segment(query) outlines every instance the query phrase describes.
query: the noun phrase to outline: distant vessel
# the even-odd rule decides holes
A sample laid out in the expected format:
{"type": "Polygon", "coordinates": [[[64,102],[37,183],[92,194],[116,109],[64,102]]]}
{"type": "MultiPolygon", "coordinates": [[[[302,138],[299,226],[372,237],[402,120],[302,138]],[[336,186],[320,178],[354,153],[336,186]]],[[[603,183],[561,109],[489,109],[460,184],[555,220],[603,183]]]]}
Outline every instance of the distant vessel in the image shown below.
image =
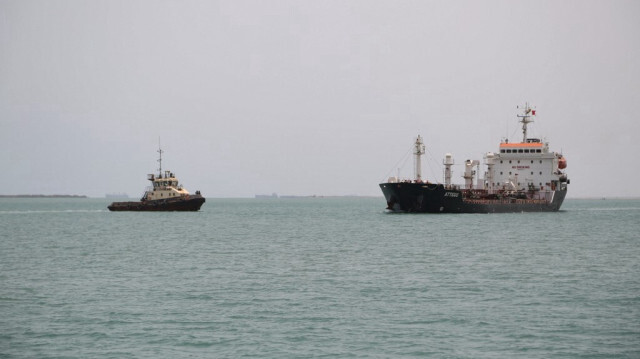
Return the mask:
{"type": "Polygon", "coordinates": [[[196,191],[194,195],[190,194],[178,181],[174,174],[169,171],[162,172],[162,155],[163,151],[159,148],[159,172],[157,176],[153,174],[148,174],[148,180],[152,182],[152,186],[148,187],[140,201],[134,202],[113,202],[107,207],[111,211],[198,211],[206,199],[201,195],[200,191],[196,191]]]}
{"type": "Polygon", "coordinates": [[[452,185],[451,180],[451,168],[454,164],[452,154],[446,154],[444,161],[444,184],[423,181],[421,173],[421,155],[426,152],[421,136],[417,137],[413,149],[415,177],[413,180],[401,180],[394,176],[380,186],[387,202],[387,209],[398,212],[458,213],[542,212],[559,210],[567,193],[567,186],[570,182],[563,170],[567,167],[567,162],[561,153],[549,151],[549,143],[543,143],[539,138],[527,138],[527,125],[533,121],[536,111],[526,104],[522,115],[518,115],[522,124],[523,136],[522,142],[511,143],[506,139],[499,144],[499,153],[487,152],[484,157],[486,168],[483,179],[479,178],[480,160],[465,160],[464,185],[452,185]]]}
{"type": "Polygon", "coordinates": [[[112,199],[121,198],[129,198],[129,196],[125,193],[109,193],[105,195],[105,198],[114,198],[112,199]]]}
{"type": "Polygon", "coordinates": [[[270,195],[266,195],[256,194],[255,197],[257,199],[277,199],[278,197],[277,193],[273,193],[270,195]]]}

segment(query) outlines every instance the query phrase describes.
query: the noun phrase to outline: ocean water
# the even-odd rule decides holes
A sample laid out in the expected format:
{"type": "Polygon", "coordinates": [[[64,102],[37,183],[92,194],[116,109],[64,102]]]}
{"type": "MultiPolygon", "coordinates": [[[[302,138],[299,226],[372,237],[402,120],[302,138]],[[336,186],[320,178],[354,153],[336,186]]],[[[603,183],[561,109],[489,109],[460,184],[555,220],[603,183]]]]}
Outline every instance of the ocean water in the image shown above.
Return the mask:
{"type": "Polygon", "coordinates": [[[640,200],[566,200],[562,212],[552,213],[410,215],[385,213],[383,198],[308,198],[300,199],[208,199],[199,213],[110,213],[105,199],[0,199],[0,358],[257,358],[355,357],[512,358],[640,358],[640,200]]]}

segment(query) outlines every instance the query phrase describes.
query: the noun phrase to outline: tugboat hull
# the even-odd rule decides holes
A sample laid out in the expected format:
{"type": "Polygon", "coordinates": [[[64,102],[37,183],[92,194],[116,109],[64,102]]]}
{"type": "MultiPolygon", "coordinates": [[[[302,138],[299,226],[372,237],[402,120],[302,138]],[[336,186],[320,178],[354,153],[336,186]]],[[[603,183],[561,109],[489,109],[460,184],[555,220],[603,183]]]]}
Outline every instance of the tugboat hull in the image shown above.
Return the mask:
{"type": "Polygon", "coordinates": [[[198,211],[205,201],[205,198],[200,195],[190,195],[188,198],[182,197],[157,200],[153,200],[130,202],[114,202],[107,207],[111,211],[198,211]]]}
{"type": "Polygon", "coordinates": [[[443,184],[407,183],[382,183],[380,186],[387,202],[387,209],[396,212],[433,213],[503,213],[526,212],[551,212],[559,210],[567,191],[565,186],[553,191],[548,191],[545,197],[536,199],[508,197],[497,198],[467,198],[462,190],[446,189],[443,184]]]}

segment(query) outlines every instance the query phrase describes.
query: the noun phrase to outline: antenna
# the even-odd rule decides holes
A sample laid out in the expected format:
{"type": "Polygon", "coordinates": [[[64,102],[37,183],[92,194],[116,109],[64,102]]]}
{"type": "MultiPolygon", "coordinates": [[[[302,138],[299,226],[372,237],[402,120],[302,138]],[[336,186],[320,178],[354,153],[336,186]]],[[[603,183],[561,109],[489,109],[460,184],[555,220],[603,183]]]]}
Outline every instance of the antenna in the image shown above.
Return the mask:
{"type": "Polygon", "coordinates": [[[159,177],[163,176],[162,175],[162,164],[161,166],[162,160],[162,153],[165,152],[161,149],[160,136],[159,139],[159,148],[157,152],[159,153],[159,160],[158,158],[159,166],[159,177]]]}
{"type": "Polygon", "coordinates": [[[506,128],[506,133],[505,142],[508,143],[509,141],[509,121],[507,121],[506,128]]]}
{"type": "Polygon", "coordinates": [[[521,118],[520,122],[524,125],[522,127],[523,133],[523,143],[527,143],[527,125],[532,122],[531,116],[535,116],[535,110],[532,110],[528,103],[526,103],[524,108],[523,110],[524,114],[522,115],[517,115],[517,117],[521,118]]]}

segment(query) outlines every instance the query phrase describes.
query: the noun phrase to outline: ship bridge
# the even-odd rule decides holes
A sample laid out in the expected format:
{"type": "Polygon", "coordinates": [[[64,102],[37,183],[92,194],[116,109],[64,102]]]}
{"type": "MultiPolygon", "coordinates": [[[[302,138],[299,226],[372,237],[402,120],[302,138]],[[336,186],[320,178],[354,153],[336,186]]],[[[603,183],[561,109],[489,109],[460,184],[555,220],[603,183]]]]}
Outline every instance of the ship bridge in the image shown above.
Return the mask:
{"type": "Polygon", "coordinates": [[[475,188],[487,190],[491,193],[502,190],[523,191],[534,191],[553,190],[563,181],[567,182],[566,176],[562,171],[566,166],[566,160],[561,154],[550,150],[548,142],[544,142],[539,138],[528,138],[527,125],[533,121],[532,117],[535,116],[535,111],[526,104],[523,115],[517,115],[521,119],[523,136],[520,142],[510,142],[507,138],[500,142],[498,154],[490,152],[484,155],[487,167],[483,181],[478,174],[474,178],[474,173],[470,167],[465,170],[466,188],[473,189],[474,181],[477,177],[477,184],[475,188]]]}
{"type": "Polygon", "coordinates": [[[501,143],[499,149],[501,154],[513,154],[542,153],[548,153],[548,145],[543,143],[538,139],[527,139],[527,142],[523,142],[513,143],[505,142],[501,143]]]}
{"type": "Polygon", "coordinates": [[[161,172],[157,177],[153,174],[148,174],[148,180],[152,182],[153,186],[152,187],[148,187],[143,198],[147,200],[154,200],[175,197],[184,197],[189,195],[189,193],[178,181],[178,180],[173,173],[169,171],[165,171],[164,176],[161,172]]]}

